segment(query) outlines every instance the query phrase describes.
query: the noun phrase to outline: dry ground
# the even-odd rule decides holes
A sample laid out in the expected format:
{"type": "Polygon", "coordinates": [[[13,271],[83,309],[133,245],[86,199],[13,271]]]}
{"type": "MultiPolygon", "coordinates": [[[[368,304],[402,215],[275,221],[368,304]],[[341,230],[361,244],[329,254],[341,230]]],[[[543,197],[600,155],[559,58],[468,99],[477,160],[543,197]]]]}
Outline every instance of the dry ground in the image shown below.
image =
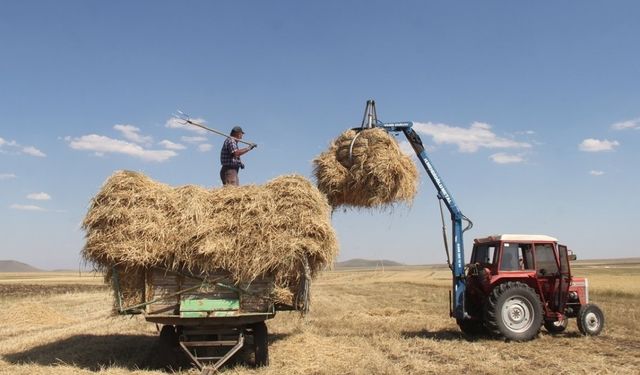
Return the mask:
{"type": "MultiPolygon", "coordinates": [[[[291,313],[281,313],[269,322],[271,367],[259,369],[238,366],[225,369],[225,374],[346,374],[499,373],[542,373],[567,374],[586,373],[637,374],[640,370],[640,264],[619,264],[574,266],[574,274],[590,277],[591,298],[603,308],[608,323],[602,336],[589,338],[580,336],[574,320],[564,334],[552,336],[543,331],[537,339],[527,343],[514,343],[483,337],[470,340],[459,332],[454,320],[448,317],[448,295],[449,273],[444,268],[412,267],[362,271],[351,270],[326,272],[313,286],[313,309],[306,321],[291,313]]],[[[162,359],[154,355],[157,345],[156,327],[138,317],[110,317],[111,295],[99,276],[64,273],[41,273],[37,274],[0,274],[0,302],[4,308],[0,324],[0,373],[5,374],[163,374],[162,359]]],[[[182,370],[181,374],[196,374],[195,370],[182,370]]]]}

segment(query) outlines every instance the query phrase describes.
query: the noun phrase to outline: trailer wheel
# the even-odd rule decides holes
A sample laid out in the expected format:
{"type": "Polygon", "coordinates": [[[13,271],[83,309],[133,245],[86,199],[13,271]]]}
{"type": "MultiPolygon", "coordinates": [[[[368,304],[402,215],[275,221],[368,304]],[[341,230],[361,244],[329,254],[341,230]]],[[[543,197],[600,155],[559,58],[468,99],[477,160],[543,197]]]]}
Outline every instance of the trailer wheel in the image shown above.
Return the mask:
{"type": "Polygon", "coordinates": [[[520,341],[525,341],[533,339],[537,334],[542,324],[543,315],[541,302],[538,296],[534,290],[525,284],[520,282],[506,282],[495,287],[490,294],[487,302],[485,318],[487,327],[494,333],[502,336],[509,340],[520,341]]]}
{"type": "Polygon", "coordinates": [[[586,304],[581,307],[578,313],[577,323],[579,331],[584,335],[589,336],[594,336],[600,334],[604,326],[605,321],[604,314],[598,306],[594,304],[586,304]]]}
{"type": "Polygon", "coordinates": [[[268,340],[268,331],[265,322],[260,322],[252,325],[253,334],[255,351],[255,367],[269,366],[268,340]]]}
{"type": "Polygon", "coordinates": [[[568,325],[568,320],[566,317],[561,320],[554,321],[546,320],[545,319],[544,326],[545,328],[549,333],[554,334],[564,332],[568,325]]]}
{"type": "Polygon", "coordinates": [[[179,341],[177,333],[173,325],[163,325],[159,335],[159,354],[157,358],[166,369],[174,369],[179,363],[177,355],[177,349],[179,345],[179,341]]]}

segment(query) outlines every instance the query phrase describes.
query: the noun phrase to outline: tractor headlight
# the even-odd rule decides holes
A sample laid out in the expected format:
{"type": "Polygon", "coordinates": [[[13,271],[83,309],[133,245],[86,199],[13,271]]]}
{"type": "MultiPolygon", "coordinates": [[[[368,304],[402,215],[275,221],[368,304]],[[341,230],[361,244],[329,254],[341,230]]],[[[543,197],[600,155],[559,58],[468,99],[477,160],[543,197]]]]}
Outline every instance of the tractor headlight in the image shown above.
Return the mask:
{"type": "Polygon", "coordinates": [[[578,299],[578,293],[574,291],[570,291],[569,294],[569,300],[573,301],[577,301],[578,299]]]}

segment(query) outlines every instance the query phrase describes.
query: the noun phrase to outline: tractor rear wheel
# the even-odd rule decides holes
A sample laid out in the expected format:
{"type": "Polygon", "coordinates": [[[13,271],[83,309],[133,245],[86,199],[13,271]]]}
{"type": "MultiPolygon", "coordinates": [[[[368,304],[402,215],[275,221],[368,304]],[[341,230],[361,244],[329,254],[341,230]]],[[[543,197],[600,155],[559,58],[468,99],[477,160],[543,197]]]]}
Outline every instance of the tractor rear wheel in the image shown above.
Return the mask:
{"type": "Polygon", "coordinates": [[[568,325],[568,320],[567,318],[563,318],[562,320],[553,321],[547,320],[545,320],[544,325],[545,328],[549,333],[554,334],[564,332],[568,325]]]}
{"type": "Polygon", "coordinates": [[[494,333],[502,336],[509,340],[520,341],[532,340],[538,333],[542,324],[543,315],[542,306],[540,299],[534,290],[525,284],[520,282],[505,282],[495,287],[490,294],[486,306],[485,318],[487,328],[494,333]]]}
{"type": "Polygon", "coordinates": [[[600,334],[604,326],[605,321],[603,312],[601,310],[597,305],[593,304],[586,304],[581,307],[578,313],[577,322],[578,328],[580,332],[584,335],[589,336],[594,336],[600,334]]]}

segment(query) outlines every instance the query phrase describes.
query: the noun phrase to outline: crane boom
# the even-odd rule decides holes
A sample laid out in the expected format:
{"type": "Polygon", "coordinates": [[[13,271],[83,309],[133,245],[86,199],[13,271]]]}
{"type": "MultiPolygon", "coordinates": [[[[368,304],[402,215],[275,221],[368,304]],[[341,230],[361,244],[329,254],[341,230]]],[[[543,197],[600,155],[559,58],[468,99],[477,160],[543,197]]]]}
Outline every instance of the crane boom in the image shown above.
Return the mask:
{"type": "Polygon", "coordinates": [[[463,233],[472,227],[472,222],[462,214],[453,197],[427,155],[421,139],[413,127],[413,122],[382,123],[377,120],[374,101],[369,99],[361,129],[375,127],[382,128],[389,132],[402,132],[408,140],[438,193],[438,197],[443,200],[451,215],[452,227],[452,271],[453,275],[452,286],[453,296],[451,310],[451,315],[459,320],[467,319],[468,315],[464,307],[466,283],[463,233]],[[463,221],[468,225],[463,229],[463,221]]]}

